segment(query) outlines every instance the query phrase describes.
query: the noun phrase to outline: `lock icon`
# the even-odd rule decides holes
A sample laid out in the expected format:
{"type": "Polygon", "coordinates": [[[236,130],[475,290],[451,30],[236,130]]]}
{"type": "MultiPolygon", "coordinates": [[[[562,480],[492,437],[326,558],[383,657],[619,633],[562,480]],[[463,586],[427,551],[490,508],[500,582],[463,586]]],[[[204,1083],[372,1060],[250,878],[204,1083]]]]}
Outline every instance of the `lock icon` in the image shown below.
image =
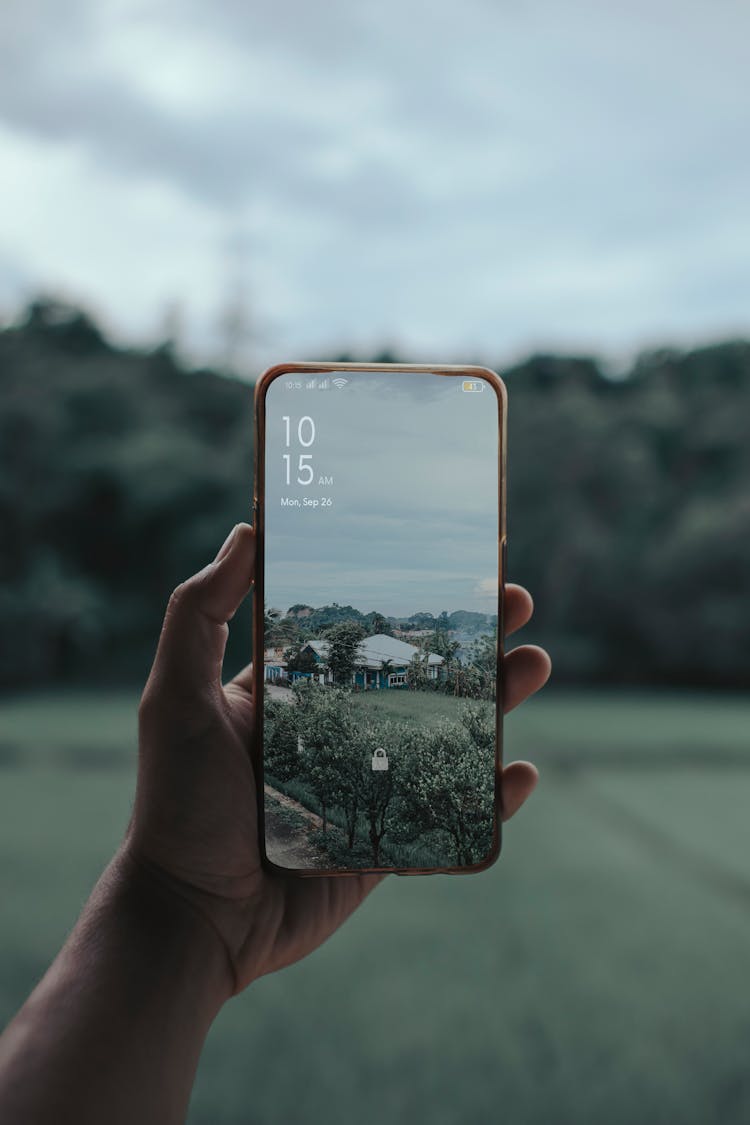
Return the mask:
{"type": "Polygon", "coordinates": [[[380,747],[375,749],[372,756],[372,771],[383,771],[388,770],[389,767],[387,754],[384,748],[380,747]]]}

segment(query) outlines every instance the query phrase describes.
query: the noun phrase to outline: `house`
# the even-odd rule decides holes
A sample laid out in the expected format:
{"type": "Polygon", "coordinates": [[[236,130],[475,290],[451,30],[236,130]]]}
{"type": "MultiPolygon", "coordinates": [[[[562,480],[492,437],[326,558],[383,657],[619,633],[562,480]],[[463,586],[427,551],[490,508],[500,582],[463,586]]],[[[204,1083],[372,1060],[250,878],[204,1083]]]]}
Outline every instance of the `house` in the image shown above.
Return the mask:
{"type": "MultiPolygon", "coordinates": [[[[392,636],[377,634],[363,640],[359,645],[355,668],[351,681],[352,685],[365,690],[403,687],[407,685],[407,667],[415,656],[425,657],[424,651],[392,636]]],[[[333,676],[327,666],[329,643],[324,639],[312,639],[301,650],[312,654],[321,671],[309,674],[320,683],[333,683],[333,676]]],[[[440,678],[444,657],[429,652],[426,656],[426,671],[429,678],[435,680],[440,678]]]]}
{"type": "Polygon", "coordinates": [[[264,650],[264,681],[271,682],[285,681],[287,677],[286,663],[284,659],[284,647],[269,647],[264,650]]]}

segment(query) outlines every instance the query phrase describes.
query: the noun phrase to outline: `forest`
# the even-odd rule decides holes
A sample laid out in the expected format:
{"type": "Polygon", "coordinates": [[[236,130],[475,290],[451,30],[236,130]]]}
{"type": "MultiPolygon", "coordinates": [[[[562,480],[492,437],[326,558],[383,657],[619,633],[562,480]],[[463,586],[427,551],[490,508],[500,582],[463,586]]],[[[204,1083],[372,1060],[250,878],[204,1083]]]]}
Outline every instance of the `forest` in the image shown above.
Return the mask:
{"type": "MultiPolygon", "coordinates": [[[[750,409],[750,343],[737,339],[686,351],[667,347],[642,353],[622,372],[591,356],[534,355],[512,366],[497,364],[509,393],[509,577],[529,587],[537,604],[534,622],[523,637],[549,647],[557,683],[740,686],[750,679],[750,459],[746,432],[750,409]]],[[[87,312],[56,301],[38,299],[0,334],[0,622],[5,640],[0,657],[0,686],[8,690],[55,683],[137,683],[148,669],[167,597],[177,583],[211,559],[232,523],[249,517],[252,488],[252,385],[210,370],[185,368],[170,343],[151,350],[115,346],[87,312]]],[[[240,664],[250,648],[249,608],[234,622],[228,663],[240,664]]]]}

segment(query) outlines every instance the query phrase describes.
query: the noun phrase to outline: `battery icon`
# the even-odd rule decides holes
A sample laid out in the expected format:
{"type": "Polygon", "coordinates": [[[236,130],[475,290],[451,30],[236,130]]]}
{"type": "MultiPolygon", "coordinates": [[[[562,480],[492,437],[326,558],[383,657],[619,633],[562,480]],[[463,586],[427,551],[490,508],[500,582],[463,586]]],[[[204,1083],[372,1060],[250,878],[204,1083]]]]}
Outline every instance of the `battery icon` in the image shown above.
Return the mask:
{"type": "Polygon", "coordinates": [[[480,381],[466,380],[462,382],[462,392],[482,392],[484,389],[484,383],[480,381]]]}

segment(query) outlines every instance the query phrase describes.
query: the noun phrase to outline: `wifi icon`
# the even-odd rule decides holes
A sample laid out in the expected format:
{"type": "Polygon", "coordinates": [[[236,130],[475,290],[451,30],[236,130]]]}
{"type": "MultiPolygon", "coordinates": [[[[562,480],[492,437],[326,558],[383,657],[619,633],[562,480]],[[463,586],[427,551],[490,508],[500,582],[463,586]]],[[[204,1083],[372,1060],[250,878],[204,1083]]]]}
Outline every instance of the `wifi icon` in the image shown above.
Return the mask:
{"type": "Polygon", "coordinates": [[[331,380],[334,386],[341,390],[347,384],[349,380],[341,377],[338,377],[331,380]]]}

